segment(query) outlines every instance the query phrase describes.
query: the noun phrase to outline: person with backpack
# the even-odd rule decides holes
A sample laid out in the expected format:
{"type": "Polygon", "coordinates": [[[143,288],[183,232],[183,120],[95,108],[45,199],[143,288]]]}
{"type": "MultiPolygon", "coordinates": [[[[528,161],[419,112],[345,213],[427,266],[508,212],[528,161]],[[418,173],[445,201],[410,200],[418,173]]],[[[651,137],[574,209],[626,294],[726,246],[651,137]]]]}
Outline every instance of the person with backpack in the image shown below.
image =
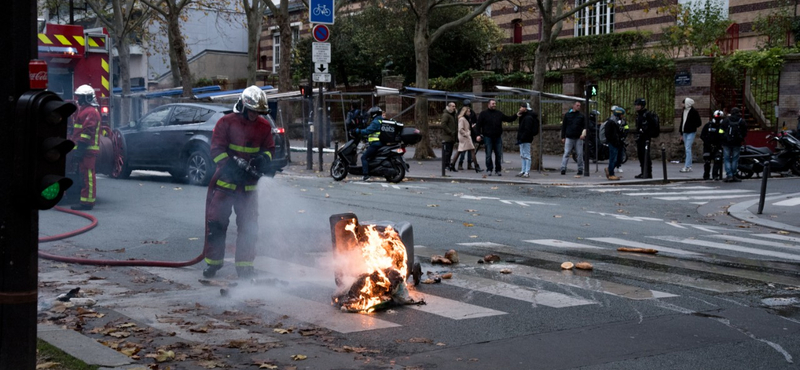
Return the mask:
{"type": "Polygon", "coordinates": [[[519,119],[520,121],[517,136],[517,144],[520,148],[520,153],[522,166],[520,173],[515,176],[528,178],[531,166],[531,144],[534,138],[538,134],[539,128],[538,118],[535,112],[532,111],[529,103],[525,102],[520,104],[519,115],[519,119]]]}
{"type": "Polygon", "coordinates": [[[565,175],[570,154],[573,149],[577,151],[577,164],[578,170],[577,175],[582,177],[584,168],[583,155],[583,141],[585,138],[585,118],[580,111],[581,106],[581,102],[575,101],[573,106],[564,116],[562,120],[561,135],[561,140],[564,145],[564,153],[562,157],[561,169],[561,175],[565,175]]]}
{"type": "Polygon", "coordinates": [[[620,157],[620,151],[624,150],[624,133],[627,126],[624,122],[625,109],[614,105],[612,109],[612,114],[601,126],[600,131],[601,139],[608,145],[609,151],[609,163],[605,171],[606,176],[608,180],[616,181],[620,179],[615,173],[620,157]]]}
{"type": "Polygon", "coordinates": [[[740,114],[741,112],[739,108],[735,107],[731,109],[731,113],[729,117],[723,120],[721,126],[722,136],[723,161],[726,174],[725,182],[742,182],[734,175],[737,173],[739,157],[742,143],[747,134],[747,130],[746,123],[740,114]]]}
{"type": "Polygon", "coordinates": [[[351,129],[350,135],[353,137],[358,136],[367,136],[368,145],[367,149],[363,152],[361,159],[362,163],[362,172],[363,176],[362,181],[367,181],[369,178],[369,161],[375,156],[379,148],[384,145],[380,140],[381,127],[383,119],[383,111],[379,106],[375,106],[369,109],[368,114],[372,120],[368,127],[364,129],[351,129]]]}
{"type": "Polygon", "coordinates": [[[636,119],[636,138],[638,159],[640,163],[641,173],[634,177],[638,179],[652,179],[652,162],[650,156],[650,149],[651,139],[659,136],[660,132],[660,125],[658,117],[654,112],[651,112],[646,109],[646,100],[643,98],[636,98],[634,104],[634,108],[637,114],[636,119]]]}
{"type": "Polygon", "coordinates": [[[685,165],[679,172],[686,173],[692,171],[692,147],[696,134],[697,129],[702,125],[701,118],[697,110],[693,106],[695,102],[693,99],[686,97],[681,103],[683,110],[682,120],[679,130],[681,134],[681,141],[684,145],[685,149],[685,165]]]}
{"type": "Polygon", "coordinates": [[[713,180],[722,180],[722,148],[721,144],[722,134],[721,125],[724,118],[724,114],[721,110],[717,110],[710,121],[702,128],[700,137],[703,142],[703,150],[704,170],[703,179],[708,180],[713,178],[713,180]]]}

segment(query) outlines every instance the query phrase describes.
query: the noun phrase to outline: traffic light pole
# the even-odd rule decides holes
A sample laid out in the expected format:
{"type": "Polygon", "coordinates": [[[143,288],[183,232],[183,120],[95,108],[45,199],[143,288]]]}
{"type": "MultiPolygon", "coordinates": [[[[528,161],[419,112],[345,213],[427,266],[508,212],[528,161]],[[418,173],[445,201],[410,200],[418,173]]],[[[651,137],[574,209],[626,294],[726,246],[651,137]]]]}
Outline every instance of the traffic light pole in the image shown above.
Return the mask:
{"type": "Polygon", "coordinates": [[[0,95],[2,99],[0,106],[0,180],[0,226],[0,298],[0,369],[34,369],[36,365],[36,349],[37,323],[36,318],[38,255],[38,210],[30,205],[21,194],[28,194],[33,185],[34,166],[32,161],[34,128],[27,125],[16,111],[18,99],[29,87],[28,61],[36,58],[36,0],[21,0],[9,2],[4,12],[0,13],[0,29],[6,35],[0,45],[8,57],[0,58],[0,70],[6,71],[6,77],[0,85],[0,95]]]}

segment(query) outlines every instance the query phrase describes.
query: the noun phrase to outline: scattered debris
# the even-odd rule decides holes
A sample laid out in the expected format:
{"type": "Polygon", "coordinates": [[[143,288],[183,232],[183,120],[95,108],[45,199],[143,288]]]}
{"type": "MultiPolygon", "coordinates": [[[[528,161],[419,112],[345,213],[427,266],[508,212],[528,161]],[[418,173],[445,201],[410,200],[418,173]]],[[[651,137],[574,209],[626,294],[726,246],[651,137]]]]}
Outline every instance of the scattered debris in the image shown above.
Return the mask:
{"type": "Polygon", "coordinates": [[[58,296],[57,296],[56,300],[64,302],[68,302],[71,298],[78,296],[80,292],[80,287],[77,287],[72,289],[67,293],[62,294],[58,296]]]}
{"type": "Polygon", "coordinates": [[[593,268],[593,267],[590,263],[586,262],[579,262],[574,265],[575,268],[583,270],[592,270],[593,268]]]}
{"type": "Polygon", "coordinates": [[[438,264],[449,265],[453,263],[451,260],[443,256],[439,255],[434,255],[432,256],[431,257],[431,264],[438,264]]]}
{"type": "Polygon", "coordinates": [[[198,280],[202,285],[206,286],[210,286],[226,288],[235,287],[239,284],[235,282],[231,282],[220,280],[216,280],[200,279],[198,280]]]}
{"type": "Polygon", "coordinates": [[[644,253],[650,254],[654,254],[658,253],[658,250],[654,249],[644,248],[637,248],[619,247],[621,248],[617,248],[617,251],[625,252],[644,253]]]}
{"type": "Polygon", "coordinates": [[[451,273],[444,273],[446,274],[442,274],[441,277],[443,279],[451,279],[453,274],[451,273]]]}
{"type": "Polygon", "coordinates": [[[564,262],[561,264],[561,268],[565,270],[571,270],[574,266],[575,265],[571,262],[564,262]]]}
{"type": "Polygon", "coordinates": [[[495,254],[490,254],[485,256],[484,256],[483,260],[490,263],[497,262],[501,261],[501,257],[495,254]]]}
{"type": "Polygon", "coordinates": [[[446,252],[444,257],[449,260],[453,263],[459,263],[459,258],[458,254],[455,250],[451,249],[447,253],[446,252]]]}
{"type": "Polygon", "coordinates": [[[511,270],[506,268],[507,269],[502,269],[501,268],[500,273],[505,274],[511,274],[512,271],[511,270]]]}
{"type": "Polygon", "coordinates": [[[297,361],[301,361],[307,359],[307,355],[297,354],[291,356],[292,360],[297,361]]]}

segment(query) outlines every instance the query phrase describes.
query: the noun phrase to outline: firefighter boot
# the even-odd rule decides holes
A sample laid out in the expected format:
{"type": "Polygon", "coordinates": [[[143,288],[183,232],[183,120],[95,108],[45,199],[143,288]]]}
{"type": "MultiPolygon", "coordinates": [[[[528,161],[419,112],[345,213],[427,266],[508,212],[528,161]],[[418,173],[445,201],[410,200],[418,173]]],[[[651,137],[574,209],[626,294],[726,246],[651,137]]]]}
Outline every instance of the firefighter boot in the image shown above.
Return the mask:
{"type": "Polygon", "coordinates": [[[253,266],[236,266],[236,270],[239,278],[242,279],[248,279],[253,278],[257,275],[255,271],[253,266]]]}
{"type": "Polygon", "coordinates": [[[208,265],[203,271],[203,276],[206,278],[211,278],[215,276],[216,272],[222,268],[221,264],[217,265],[208,265]]]}

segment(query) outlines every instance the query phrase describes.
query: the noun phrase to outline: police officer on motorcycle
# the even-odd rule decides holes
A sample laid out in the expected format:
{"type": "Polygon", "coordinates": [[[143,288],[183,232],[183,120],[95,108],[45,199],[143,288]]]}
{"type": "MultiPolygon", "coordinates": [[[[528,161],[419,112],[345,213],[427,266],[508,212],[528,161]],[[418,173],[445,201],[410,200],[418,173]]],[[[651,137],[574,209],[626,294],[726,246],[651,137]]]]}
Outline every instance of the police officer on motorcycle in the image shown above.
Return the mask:
{"type": "Polygon", "coordinates": [[[374,158],[379,148],[384,145],[380,141],[379,137],[380,133],[380,129],[383,121],[383,110],[378,106],[373,106],[368,112],[371,122],[367,128],[361,129],[351,129],[350,136],[367,136],[368,147],[364,152],[361,159],[362,163],[363,182],[369,180],[369,161],[374,158]]]}

